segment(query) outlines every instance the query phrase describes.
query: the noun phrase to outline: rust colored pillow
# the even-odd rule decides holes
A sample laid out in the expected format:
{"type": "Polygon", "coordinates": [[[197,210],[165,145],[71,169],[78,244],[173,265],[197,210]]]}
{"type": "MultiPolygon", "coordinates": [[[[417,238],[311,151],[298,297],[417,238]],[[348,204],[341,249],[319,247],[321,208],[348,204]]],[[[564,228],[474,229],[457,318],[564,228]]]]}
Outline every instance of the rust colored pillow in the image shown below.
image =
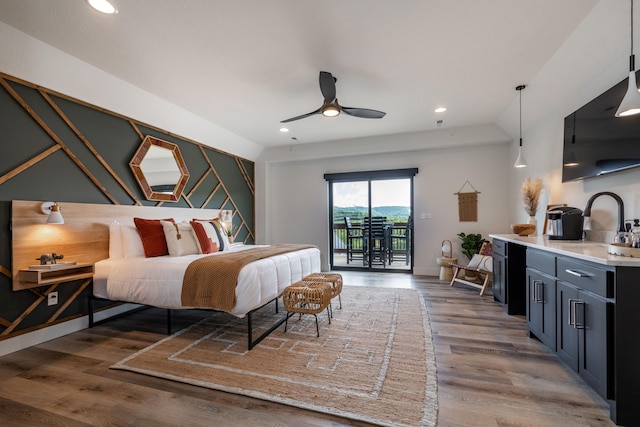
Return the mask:
{"type": "MultiPolygon", "coordinates": [[[[145,257],[155,257],[169,254],[167,244],[161,220],[156,220],[138,218],[134,218],[135,225],[140,235],[144,250],[145,257]]],[[[164,219],[162,221],[167,221],[174,222],[174,218],[170,218],[164,219]]]]}
{"type": "Polygon", "coordinates": [[[208,254],[218,252],[218,247],[217,243],[212,240],[207,233],[204,224],[198,221],[191,221],[191,226],[195,233],[202,254],[208,254]]]}

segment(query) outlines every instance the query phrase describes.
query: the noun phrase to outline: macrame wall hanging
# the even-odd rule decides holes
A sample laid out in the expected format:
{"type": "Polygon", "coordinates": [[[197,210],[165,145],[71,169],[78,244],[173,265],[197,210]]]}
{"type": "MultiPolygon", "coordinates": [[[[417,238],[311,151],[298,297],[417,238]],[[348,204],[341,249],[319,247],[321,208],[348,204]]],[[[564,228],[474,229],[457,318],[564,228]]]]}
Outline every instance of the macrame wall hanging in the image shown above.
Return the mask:
{"type": "Polygon", "coordinates": [[[477,206],[478,194],[480,194],[471,184],[467,179],[458,192],[453,194],[458,196],[459,217],[459,221],[464,222],[477,222],[477,206]],[[473,192],[461,192],[467,185],[473,189],[473,192]]]}

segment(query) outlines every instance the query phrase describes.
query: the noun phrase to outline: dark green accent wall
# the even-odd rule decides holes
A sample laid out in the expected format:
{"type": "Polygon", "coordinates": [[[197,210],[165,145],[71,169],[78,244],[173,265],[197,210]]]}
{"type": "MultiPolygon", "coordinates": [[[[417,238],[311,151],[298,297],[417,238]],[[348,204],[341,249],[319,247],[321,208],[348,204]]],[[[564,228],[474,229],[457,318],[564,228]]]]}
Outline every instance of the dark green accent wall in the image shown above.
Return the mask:
{"type": "Polygon", "coordinates": [[[62,304],[69,300],[81,282],[63,283],[58,288],[60,305],[48,307],[45,300],[29,313],[28,308],[38,299],[43,289],[12,291],[11,268],[11,234],[10,230],[11,200],[28,200],[131,205],[139,204],[153,206],[158,202],[146,200],[129,166],[130,161],[142,141],[139,134],[150,135],[177,144],[191,175],[181,199],[175,203],[164,203],[164,207],[228,209],[235,211],[234,226],[237,231],[236,239],[252,245],[255,236],[254,163],[176,135],[130,118],[88,104],[0,73],[0,198],[0,340],[86,314],[89,288],[73,301],[61,316],[49,324],[48,320],[62,304]],[[35,157],[60,144],[43,127],[48,128],[68,149],[70,154],[61,148],[37,162],[35,157]],[[90,143],[97,156],[88,148],[74,131],[72,125],[90,143]],[[44,126],[28,113],[29,109],[42,120],[44,126]],[[60,109],[60,113],[47,101],[47,97],[60,109]],[[114,174],[99,161],[100,156],[114,174]],[[24,313],[28,313],[23,321],[16,321],[24,313]],[[71,160],[74,155],[80,164],[71,160]],[[203,175],[203,181],[195,188],[203,175]]]}

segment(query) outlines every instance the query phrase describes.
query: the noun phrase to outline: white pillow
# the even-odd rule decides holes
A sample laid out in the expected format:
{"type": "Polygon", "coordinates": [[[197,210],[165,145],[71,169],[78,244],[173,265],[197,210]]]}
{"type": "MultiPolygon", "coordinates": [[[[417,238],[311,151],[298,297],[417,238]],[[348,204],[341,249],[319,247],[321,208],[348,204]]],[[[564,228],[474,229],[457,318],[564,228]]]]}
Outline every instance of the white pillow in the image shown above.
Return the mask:
{"type": "Polygon", "coordinates": [[[171,256],[180,256],[200,253],[200,252],[196,237],[189,223],[177,223],[166,221],[159,221],[162,225],[170,257],[171,256]]]}
{"type": "Polygon", "coordinates": [[[483,260],[484,256],[478,254],[474,254],[467,266],[467,268],[472,269],[477,269],[481,264],[483,260]]]}
{"type": "Polygon", "coordinates": [[[479,269],[489,272],[492,272],[493,263],[493,259],[492,256],[484,256],[484,258],[479,267],[479,269]]]}
{"type": "Polygon", "coordinates": [[[472,258],[466,268],[475,269],[480,269],[485,271],[492,272],[492,256],[485,256],[477,254],[474,254],[472,258]]]}
{"type": "Polygon", "coordinates": [[[202,224],[205,231],[208,237],[215,243],[216,243],[220,251],[225,251],[230,249],[230,244],[227,237],[225,232],[221,228],[216,226],[213,221],[199,220],[193,220],[202,224]]]}
{"type": "Polygon", "coordinates": [[[217,227],[220,233],[224,246],[224,251],[228,250],[232,247],[231,246],[228,236],[224,227],[219,221],[214,221],[214,224],[217,224],[217,227]]]}
{"type": "Polygon", "coordinates": [[[109,258],[122,258],[124,255],[120,227],[119,221],[115,221],[109,225],[109,258]]]}
{"type": "Polygon", "coordinates": [[[134,226],[124,225],[120,225],[120,230],[122,242],[123,253],[124,257],[145,257],[144,248],[140,236],[137,230],[134,226]]]}

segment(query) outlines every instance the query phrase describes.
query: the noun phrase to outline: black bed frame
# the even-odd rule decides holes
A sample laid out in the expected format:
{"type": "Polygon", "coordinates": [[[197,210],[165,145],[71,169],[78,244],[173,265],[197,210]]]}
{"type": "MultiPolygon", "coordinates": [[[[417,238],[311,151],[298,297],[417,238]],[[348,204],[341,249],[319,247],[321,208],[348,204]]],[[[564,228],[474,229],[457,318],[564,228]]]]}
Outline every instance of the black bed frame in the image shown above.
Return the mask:
{"type": "MultiPolygon", "coordinates": [[[[277,320],[270,328],[254,340],[253,341],[252,320],[252,315],[255,311],[259,310],[272,302],[275,302],[275,312],[278,313],[278,298],[276,298],[250,311],[246,315],[247,321],[248,343],[248,350],[250,350],[258,344],[286,321],[287,317],[286,313],[282,318],[277,320]]],[[[96,325],[102,324],[108,321],[123,317],[138,311],[153,307],[151,306],[144,306],[116,315],[107,318],[99,321],[94,320],[95,309],[94,304],[97,301],[124,302],[122,301],[115,301],[96,297],[91,294],[88,298],[88,305],[89,327],[91,328],[96,325]]],[[[167,334],[172,335],[171,316],[171,309],[166,309],[167,317],[167,334]]],[[[216,311],[218,310],[207,309],[207,310],[216,311]]]]}

